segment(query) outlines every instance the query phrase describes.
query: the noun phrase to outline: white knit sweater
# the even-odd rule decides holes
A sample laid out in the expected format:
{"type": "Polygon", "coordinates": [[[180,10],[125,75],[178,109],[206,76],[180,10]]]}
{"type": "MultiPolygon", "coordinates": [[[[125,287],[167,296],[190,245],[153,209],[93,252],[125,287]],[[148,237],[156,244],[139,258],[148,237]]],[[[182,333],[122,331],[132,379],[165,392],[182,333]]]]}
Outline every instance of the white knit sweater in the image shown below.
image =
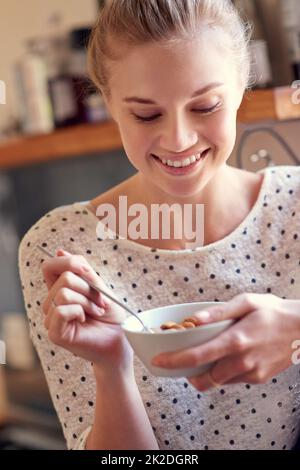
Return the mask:
{"type": "MultiPolygon", "coordinates": [[[[96,233],[97,217],[79,202],[54,209],[39,220],[25,235],[19,248],[19,267],[31,337],[40,358],[50,391],[69,449],[83,448],[93,420],[95,400],[95,381],[90,363],[51,343],[44,328],[41,304],[47,293],[41,270],[43,255],[35,248],[36,244],[44,244],[53,252],[60,247],[74,253],[83,254],[114,294],[137,312],[163,305],[199,301],[227,301],[241,292],[271,293],[283,298],[300,299],[300,167],[282,166],[263,170],[264,180],[256,203],[244,221],[230,234],[223,239],[209,245],[191,250],[156,250],[125,239],[99,240],[96,233]]],[[[201,393],[188,384],[185,378],[177,379],[152,377],[135,355],[134,362],[136,380],[160,449],[288,449],[293,448],[300,430],[300,367],[295,365],[262,385],[237,384],[201,393]]]]}

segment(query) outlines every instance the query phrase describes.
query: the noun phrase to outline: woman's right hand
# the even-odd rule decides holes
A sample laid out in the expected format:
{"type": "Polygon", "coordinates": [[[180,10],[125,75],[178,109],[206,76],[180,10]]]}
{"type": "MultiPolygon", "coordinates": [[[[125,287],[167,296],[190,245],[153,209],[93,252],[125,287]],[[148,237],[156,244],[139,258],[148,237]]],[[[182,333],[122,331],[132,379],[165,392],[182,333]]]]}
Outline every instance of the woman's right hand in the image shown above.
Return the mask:
{"type": "Polygon", "coordinates": [[[127,317],[124,310],[105,296],[91,288],[82,276],[106,291],[108,288],[83,256],[70,254],[64,250],[57,250],[57,256],[43,262],[42,269],[44,277],[48,290],[48,294],[42,305],[43,311],[45,315],[44,324],[47,330],[50,341],[91,362],[102,372],[120,371],[133,370],[133,352],[119,324],[127,317]]]}

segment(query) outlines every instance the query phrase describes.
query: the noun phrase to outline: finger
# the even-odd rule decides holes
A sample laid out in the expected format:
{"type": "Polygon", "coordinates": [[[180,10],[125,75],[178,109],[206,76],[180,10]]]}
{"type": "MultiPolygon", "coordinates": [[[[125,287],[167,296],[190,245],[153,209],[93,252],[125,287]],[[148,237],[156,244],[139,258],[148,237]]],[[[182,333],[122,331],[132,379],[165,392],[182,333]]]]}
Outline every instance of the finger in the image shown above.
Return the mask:
{"type": "Polygon", "coordinates": [[[223,304],[217,305],[195,313],[192,315],[195,319],[198,326],[203,324],[227,320],[230,319],[238,319],[250,313],[257,308],[258,304],[260,303],[262,294],[243,293],[236,296],[229,301],[223,304]]]}
{"type": "MultiPolygon", "coordinates": [[[[64,272],[72,272],[75,274],[99,287],[105,291],[107,287],[103,281],[82,255],[70,255],[64,256],[65,250],[57,250],[61,254],[55,258],[45,261],[42,266],[44,277],[49,291],[52,286],[63,273],[64,272]]],[[[103,308],[110,306],[112,302],[109,298],[89,286],[88,287],[93,295],[97,297],[99,305],[103,308]]]]}
{"type": "Polygon", "coordinates": [[[50,259],[45,260],[42,265],[42,269],[44,277],[48,290],[49,290],[63,272],[68,271],[74,272],[75,274],[82,275],[87,271],[85,269],[87,264],[86,260],[80,255],[64,256],[60,255],[50,259]]]}
{"type": "Polygon", "coordinates": [[[78,304],[82,306],[86,314],[97,320],[102,317],[105,313],[104,309],[99,307],[93,302],[83,295],[71,289],[64,287],[58,291],[54,299],[56,305],[69,305],[78,304]]]}
{"type": "Polygon", "coordinates": [[[67,251],[62,249],[58,249],[56,253],[57,256],[72,256],[72,254],[67,251]]]}
{"type": "Polygon", "coordinates": [[[239,353],[245,352],[249,347],[249,341],[240,328],[238,324],[235,326],[230,327],[225,331],[213,339],[199,346],[172,352],[163,353],[157,356],[152,359],[152,364],[157,367],[168,368],[195,367],[219,360],[226,356],[230,356],[239,353]]]}
{"type": "MultiPolygon", "coordinates": [[[[254,369],[249,372],[236,377],[235,377],[228,382],[228,384],[240,383],[253,384],[260,384],[267,383],[268,380],[275,375],[277,375],[277,372],[272,371],[272,373],[265,371],[264,373],[261,368],[262,367],[256,366],[254,369]]],[[[284,367],[279,369],[278,373],[283,372],[281,371],[285,369],[284,367]]]]}
{"type": "MultiPolygon", "coordinates": [[[[99,274],[97,274],[93,268],[87,263],[87,265],[83,268],[85,272],[82,278],[87,281],[91,283],[105,291],[109,291],[106,285],[101,278],[99,274]]],[[[98,294],[102,304],[104,308],[107,308],[112,305],[112,300],[107,297],[103,294],[96,290],[91,286],[90,287],[91,291],[98,294]]]]}
{"type": "Polygon", "coordinates": [[[47,312],[47,313],[44,318],[44,325],[47,330],[49,329],[51,319],[51,315],[52,315],[55,308],[55,305],[53,304],[52,303],[50,307],[47,312]]]}
{"type": "Polygon", "coordinates": [[[248,377],[247,374],[245,375],[243,375],[235,377],[229,381],[228,380],[227,385],[231,385],[239,383],[249,383],[248,377]]]}
{"type": "Polygon", "coordinates": [[[198,390],[203,392],[214,388],[219,388],[224,384],[220,381],[219,377],[217,380],[214,367],[212,367],[209,372],[206,372],[198,376],[195,376],[187,378],[187,379],[193,386],[195,388],[198,390]]]}
{"type": "Polygon", "coordinates": [[[55,307],[50,318],[51,318],[48,330],[49,337],[55,344],[62,345],[66,343],[70,343],[74,337],[74,331],[70,334],[69,339],[66,333],[66,327],[72,322],[77,322],[81,324],[85,322],[85,315],[82,306],[76,304],[76,305],[61,306],[55,307]]]}
{"type": "Polygon", "coordinates": [[[51,306],[52,299],[56,299],[58,292],[63,288],[68,288],[73,290],[86,297],[100,308],[104,308],[104,303],[100,294],[93,289],[91,289],[87,282],[77,275],[72,272],[66,271],[59,277],[50,289],[47,296],[43,302],[42,307],[45,314],[51,306]]]}
{"type": "MultiPolygon", "coordinates": [[[[71,254],[65,250],[59,249],[58,249],[56,253],[57,258],[58,257],[61,256],[71,256],[71,254]]],[[[44,305],[43,309],[45,314],[47,314],[47,311],[49,307],[47,304],[51,302],[51,298],[52,300],[55,296],[56,295],[52,295],[51,297],[50,295],[49,301],[44,302],[44,305]]],[[[49,285],[51,284],[51,280],[50,282],[47,282],[47,275],[46,278],[46,284],[49,290],[49,285]]],[[[43,266],[44,270],[47,269],[47,264],[43,266]]],[[[55,279],[60,279],[55,276],[52,281],[55,279]]],[[[44,277],[45,279],[45,274],[44,277]]],[[[56,280],[54,283],[55,284],[56,280]]],[[[51,289],[53,286],[52,284],[52,286],[51,289]]]]}
{"type": "Polygon", "coordinates": [[[228,383],[234,379],[243,375],[251,373],[257,365],[253,361],[249,355],[236,355],[227,357],[217,362],[214,367],[214,379],[217,382],[223,384],[228,383]]]}
{"type": "Polygon", "coordinates": [[[240,380],[240,378],[248,374],[251,374],[255,367],[255,364],[251,362],[250,358],[246,356],[230,356],[232,357],[227,357],[219,361],[214,364],[210,371],[204,373],[198,376],[195,376],[189,379],[194,387],[200,390],[205,391],[210,389],[215,388],[214,382],[220,386],[231,383],[237,383],[237,379],[240,380]]]}

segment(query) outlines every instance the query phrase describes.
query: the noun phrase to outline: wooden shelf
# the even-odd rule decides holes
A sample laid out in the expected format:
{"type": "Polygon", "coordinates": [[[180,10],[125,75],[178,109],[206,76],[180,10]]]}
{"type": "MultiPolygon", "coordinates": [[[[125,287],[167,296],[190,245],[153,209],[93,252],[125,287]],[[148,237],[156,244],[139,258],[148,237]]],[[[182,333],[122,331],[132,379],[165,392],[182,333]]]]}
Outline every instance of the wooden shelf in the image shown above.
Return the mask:
{"type": "Polygon", "coordinates": [[[121,140],[117,126],[112,120],[97,124],[87,124],[70,127],[55,131],[52,133],[35,136],[23,136],[0,143],[0,168],[4,168],[13,167],[70,157],[83,155],[95,152],[103,152],[122,148],[121,140]]]}
{"type": "MultiPolygon", "coordinates": [[[[8,168],[76,156],[80,156],[95,152],[104,152],[121,149],[122,144],[117,125],[112,120],[97,124],[87,124],[61,129],[49,134],[34,136],[23,136],[0,143],[0,168],[8,168]]],[[[242,123],[252,123],[267,120],[283,120],[300,118],[300,105],[292,104],[292,94],[296,91],[290,87],[282,87],[274,89],[250,91],[246,94],[238,113],[238,121],[242,123]]]]}
{"type": "Polygon", "coordinates": [[[251,123],[267,120],[279,120],[279,121],[295,119],[300,119],[300,104],[293,103],[293,96],[295,93],[295,88],[289,87],[280,87],[272,89],[251,91],[246,94],[239,110],[238,115],[238,122],[251,123]]]}
{"type": "Polygon", "coordinates": [[[244,123],[251,123],[258,122],[262,120],[277,120],[276,113],[274,95],[274,90],[270,89],[266,90],[256,90],[252,92],[251,91],[246,94],[239,109],[238,114],[238,121],[244,123]]]}

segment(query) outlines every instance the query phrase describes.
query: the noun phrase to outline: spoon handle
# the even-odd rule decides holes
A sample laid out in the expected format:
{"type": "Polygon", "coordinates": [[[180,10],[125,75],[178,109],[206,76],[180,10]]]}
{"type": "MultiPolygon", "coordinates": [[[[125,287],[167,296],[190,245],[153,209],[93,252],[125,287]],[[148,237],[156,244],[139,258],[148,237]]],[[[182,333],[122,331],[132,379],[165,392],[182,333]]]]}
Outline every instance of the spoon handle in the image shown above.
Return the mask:
{"type": "MultiPolygon", "coordinates": [[[[150,330],[148,328],[136,314],[123,303],[100,288],[93,283],[85,277],[81,276],[82,279],[87,282],[88,285],[96,291],[101,293],[117,304],[125,310],[136,318],[142,325],[145,330],[149,332],[150,330]]],[[[36,245],[36,247],[48,256],[52,258],[56,256],[47,250],[43,247],[39,245],[36,245]]]]}

